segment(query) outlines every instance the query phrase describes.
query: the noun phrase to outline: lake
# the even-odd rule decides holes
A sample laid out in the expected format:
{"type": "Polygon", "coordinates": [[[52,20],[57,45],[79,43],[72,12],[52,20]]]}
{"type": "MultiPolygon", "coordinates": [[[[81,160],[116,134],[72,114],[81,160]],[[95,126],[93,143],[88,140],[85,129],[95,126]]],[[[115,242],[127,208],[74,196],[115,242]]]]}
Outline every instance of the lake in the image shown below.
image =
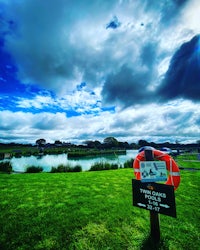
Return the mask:
{"type": "MultiPolygon", "coordinates": [[[[37,166],[43,167],[44,172],[48,172],[50,171],[52,167],[56,167],[61,164],[65,165],[69,165],[73,167],[77,165],[81,166],[83,171],[89,170],[91,166],[95,163],[102,162],[115,163],[119,166],[121,165],[123,168],[123,165],[126,161],[136,157],[135,156],[138,154],[138,150],[127,150],[127,153],[124,155],[120,155],[116,156],[112,155],[113,156],[109,155],[98,157],[87,157],[75,159],[68,159],[67,154],[49,155],[45,155],[41,157],[34,156],[24,157],[18,158],[14,157],[10,159],[11,164],[14,171],[25,172],[28,165],[29,166],[37,166]]],[[[9,161],[7,160],[2,160],[5,161],[9,161]]]]}

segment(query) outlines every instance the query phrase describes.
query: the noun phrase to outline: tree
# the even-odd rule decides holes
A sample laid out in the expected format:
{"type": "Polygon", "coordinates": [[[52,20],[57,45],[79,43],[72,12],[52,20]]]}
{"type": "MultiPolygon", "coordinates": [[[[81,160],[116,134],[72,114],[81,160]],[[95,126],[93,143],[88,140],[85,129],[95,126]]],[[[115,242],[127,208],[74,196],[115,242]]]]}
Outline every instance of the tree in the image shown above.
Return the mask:
{"type": "Polygon", "coordinates": [[[87,147],[92,148],[93,146],[93,141],[91,140],[87,140],[82,143],[86,144],[87,147]]]}
{"type": "Polygon", "coordinates": [[[149,143],[145,140],[139,140],[138,143],[139,146],[141,147],[145,146],[149,146],[149,143]]]}
{"type": "Polygon", "coordinates": [[[99,141],[95,140],[96,141],[89,140],[88,140],[84,141],[84,145],[85,144],[88,146],[86,147],[93,148],[99,148],[97,149],[101,148],[101,144],[102,145],[99,141]]]}
{"type": "Polygon", "coordinates": [[[44,139],[38,139],[37,141],[36,139],[36,144],[40,153],[43,153],[45,145],[46,145],[46,140],[44,139]]]}
{"type": "Polygon", "coordinates": [[[131,143],[130,146],[130,148],[134,149],[138,149],[138,145],[135,143],[131,143]]]}
{"type": "Polygon", "coordinates": [[[120,148],[129,149],[130,147],[128,142],[118,142],[118,145],[120,148]]]}
{"type": "Polygon", "coordinates": [[[100,149],[102,145],[100,141],[96,140],[95,139],[94,144],[95,148],[100,149]]]}
{"type": "Polygon", "coordinates": [[[103,141],[105,146],[112,147],[117,147],[119,144],[118,140],[116,138],[112,137],[108,137],[103,140],[105,141],[103,141]]]}
{"type": "Polygon", "coordinates": [[[44,139],[40,139],[36,140],[36,145],[39,147],[45,146],[46,142],[46,140],[44,139]]]}
{"type": "Polygon", "coordinates": [[[57,140],[53,143],[57,146],[62,146],[62,142],[58,140],[57,140]]]}

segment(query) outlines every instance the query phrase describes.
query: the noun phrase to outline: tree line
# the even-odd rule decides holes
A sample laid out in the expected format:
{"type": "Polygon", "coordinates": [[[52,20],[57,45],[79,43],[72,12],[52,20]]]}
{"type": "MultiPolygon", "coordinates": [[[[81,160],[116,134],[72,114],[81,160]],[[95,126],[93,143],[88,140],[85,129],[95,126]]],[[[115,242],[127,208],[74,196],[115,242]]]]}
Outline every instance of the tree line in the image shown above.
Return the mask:
{"type": "Polygon", "coordinates": [[[48,143],[47,144],[45,139],[40,139],[36,140],[36,145],[39,147],[49,147],[53,146],[62,147],[77,147],[82,148],[101,149],[138,149],[145,146],[150,146],[156,148],[165,148],[163,147],[174,149],[187,149],[200,148],[200,141],[199,139],[196,143],[184,144],[177,141],[175,143],[165,142],[161,143],[149,142],[145,140],[140,140],[136,143],[131,143],[118,141],[115,137],[107,137],[103,140],[102,144],[100,141],[96,140],[87,140],[82,143],[84,144],[78,145],[70,143],[62,142],[58,140],[57,140],[52,144],[48,143]]]}
{"type": "Polygon", "coordinates": [[[136,143],[131,143],[118,141],[115,137],[107,137],[102,141],[104,142],[101,142],[97,140],[89,140],[83,141],[82,145],[78,145],[68,142],[63,142],[59,140],[55,140],[55,142],[53,143],[49,143],[45,140],[47,139],[41,138],[36,140],[34,145],[32,144],[27,144],[13,143],[15,142],[9,143],[0,143],[0,147],[3,148],[11,148],[17,146],[25,147],[29,147],[48,148],[62,147],[65,148],[76,148],[97,149],[138,149],[144,146],[149,146],[160,149],[158,148],[166,147],[172,149],[200,149],[200,140],[196,141],[196,143],[185,144],[177,141],[175,143],[165,142],[161,143],[149,142],[145,140],[141,139],[136,143]]]}

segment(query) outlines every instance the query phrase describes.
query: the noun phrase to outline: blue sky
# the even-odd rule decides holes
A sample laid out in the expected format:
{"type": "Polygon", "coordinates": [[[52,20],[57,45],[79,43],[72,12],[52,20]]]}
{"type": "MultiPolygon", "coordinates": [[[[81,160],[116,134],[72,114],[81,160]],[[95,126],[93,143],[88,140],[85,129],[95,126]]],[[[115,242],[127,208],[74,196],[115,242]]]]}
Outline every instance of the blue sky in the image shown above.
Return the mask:
{"type": "Polygon", "coordinates": [[[136,142],[140,139],[157,142],[195,142],[200,139],[200,6],[198,0],[165,0],[161,1],[135,0],[104,0],[76,0],[72,1],[56,0],[0,0],[0,142],[12,142],[33,143],[39,138],[45,138],[48,143],[57,140],[75,143],[81,143],[86,140],[98,140],[102,142],[107,136],[113,136],[120,141],[136,142]]]}

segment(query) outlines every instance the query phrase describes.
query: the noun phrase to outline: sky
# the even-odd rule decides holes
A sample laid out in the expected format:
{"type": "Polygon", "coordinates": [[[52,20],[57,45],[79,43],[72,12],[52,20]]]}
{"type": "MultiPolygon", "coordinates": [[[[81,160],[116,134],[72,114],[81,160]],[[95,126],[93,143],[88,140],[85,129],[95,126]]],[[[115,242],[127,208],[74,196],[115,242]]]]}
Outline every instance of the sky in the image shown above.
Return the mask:
{"type": "Polygon", "coordinates": [[[0,142],[33,143],[40,138],[44,138],[47,142],[52,143],[56,140],[80,144],[87,140],[97,140],[101,142],[107,137],[113,136],[119,141],[137,144],[139,140],[145,140],[149,142],[194,143],[200,140],[200,0],[92,0],[0,0],[0,142]]]}

